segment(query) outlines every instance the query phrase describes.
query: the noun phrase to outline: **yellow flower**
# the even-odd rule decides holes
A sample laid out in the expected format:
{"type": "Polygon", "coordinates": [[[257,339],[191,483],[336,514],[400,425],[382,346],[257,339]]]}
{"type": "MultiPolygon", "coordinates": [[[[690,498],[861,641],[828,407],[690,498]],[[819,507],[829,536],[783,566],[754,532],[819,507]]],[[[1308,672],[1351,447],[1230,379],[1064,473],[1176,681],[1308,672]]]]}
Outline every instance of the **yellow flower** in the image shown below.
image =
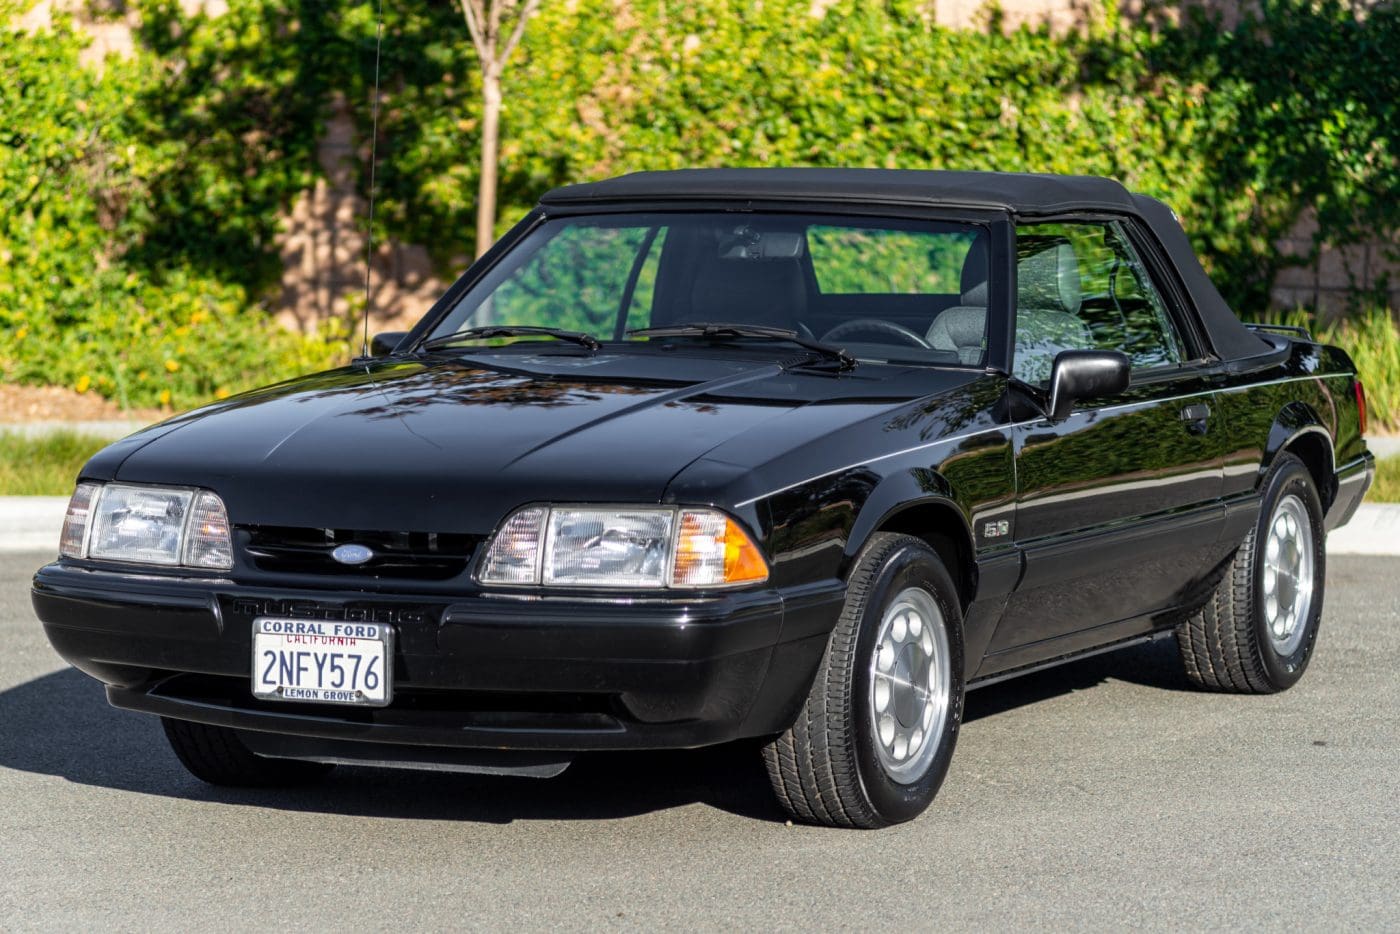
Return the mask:
{"type": "Polygon", "coordinates": [[[171,359],[166,359],[164,365],[166,370],[170,373],[174,373],[178,371],[181,365],[175,360],[171,359]]]}
{"type": "Polygon", "coordinates": [[[230,395],[230,390],[220,387],[215,390],[215,398],[221,400],[228,398],[230,395]]]}
{"type": "Polygon", "coordinates": [[[171,392],[167,389],[163,389],[160,394],[159,399],[161,406],[169,406],[171,403],[171,392]]]}
{"type": "Polygon", "coordinates": [[[81,394],[87,392],[91,385],[91,379],[89,375],[83,374],[77,381],[75,385],[76,391],[81,394]]]}
{"type": "Polygon", "coordinates": [[[19,329],[16,334],[16,340],[22,340],[26,337],[29,332],[29,328],[26,326],[19,329]]]}

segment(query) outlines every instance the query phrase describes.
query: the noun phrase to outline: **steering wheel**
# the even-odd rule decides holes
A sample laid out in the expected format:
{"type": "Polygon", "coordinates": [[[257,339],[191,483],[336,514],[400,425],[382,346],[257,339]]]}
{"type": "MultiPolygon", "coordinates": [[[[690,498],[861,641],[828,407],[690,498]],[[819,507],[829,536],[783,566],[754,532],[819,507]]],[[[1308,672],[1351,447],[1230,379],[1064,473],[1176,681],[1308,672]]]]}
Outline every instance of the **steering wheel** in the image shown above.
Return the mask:
{"type": "Polygon", "coordinates": [[[853,334],[876,335],[875,343],[889,343],[891,338],[897,343],[924,349],[932,349],[927,340],[912,330],[896,323],[881,319],[869,318],[861,318],[841,323],[826,333],[822,338],[823,342],[829,342],[841,339],[850,339],[853,334]]]}

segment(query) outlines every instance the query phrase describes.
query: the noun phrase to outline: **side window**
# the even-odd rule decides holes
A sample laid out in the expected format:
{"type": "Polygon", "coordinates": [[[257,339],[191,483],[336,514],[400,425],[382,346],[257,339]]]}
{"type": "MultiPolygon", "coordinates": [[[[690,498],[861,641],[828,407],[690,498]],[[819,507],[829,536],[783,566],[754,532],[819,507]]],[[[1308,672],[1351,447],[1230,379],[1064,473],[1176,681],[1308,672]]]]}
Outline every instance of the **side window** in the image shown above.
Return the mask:
{"type": "Polygon", "coordinates": [[[1116,222],[1061,222],[1019,226],[1017,238],[1018,287],[1014,374],[1028,383],[1046,385],[1055,354],[1068,349],[1119,350],[1129,355],[1135,370],[1178,363],[1183,359],[1181,340],[1162,300],[1121,226],[1116,222]]]}

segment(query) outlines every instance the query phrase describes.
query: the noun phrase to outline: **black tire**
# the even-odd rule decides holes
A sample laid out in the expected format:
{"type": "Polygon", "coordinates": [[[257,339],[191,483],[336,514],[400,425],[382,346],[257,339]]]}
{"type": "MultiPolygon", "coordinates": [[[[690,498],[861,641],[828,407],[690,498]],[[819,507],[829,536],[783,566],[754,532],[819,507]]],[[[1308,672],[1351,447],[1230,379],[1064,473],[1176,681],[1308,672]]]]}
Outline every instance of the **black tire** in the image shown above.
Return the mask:
{"type": "Polygon", "coordinates": [[[161,722],[170,745],[180,761],[192,775],[212,785],[244,787],[274,787],[307,784],[323,777],[335,767],[329,764],[262,757],[250,751],[234,730],[217,726],[163,718],[161,722]]]}
{"type": "Polygon", "coordinates": [[[910,536],[881,533],[874,535],[858,559],[849,578],[847,598],[808,697],[793,726],[764,748],[763,754],[771,784],[781,804],[794,819],[807,823],[848,828],[876,828],[914,819],[929,806],[947,774],[961,722],[964,698],[962,616],[957,591],[938,554],[924,542],[910,536]],[[924,744],[936,743],[922,774],[895,781],[881,762],[874,720],[871,666],[882,618],[898,595],[913,587],[928,592],[942,615],[949,661],[947,707],[942,728],[936,736],[931,728],[924,744]]]}
{"type": "Polygon", "coordinates": [[[1226,566],[1223,576],[1205,606],[1177,626],[1178,644],[1188,679],[1202,688],[1224,692],[1266,694],[1288,689],[1301,678],[1312,656],[1319,629],[1325,589],[1325,533],[1320,499],[1311,473],[1297,457],[1286,452],[1279,455],[1264,481],[1260,517],[1226,566]],[[1312,561],[1312,595],[1298,646],[1285,654],[1280,651],[1271,637],[1265,613],[1265,557],[1270,527],[1275,523],[1281,503],[1290,496],[1304,506],[1310,530],[1312,561]]]}

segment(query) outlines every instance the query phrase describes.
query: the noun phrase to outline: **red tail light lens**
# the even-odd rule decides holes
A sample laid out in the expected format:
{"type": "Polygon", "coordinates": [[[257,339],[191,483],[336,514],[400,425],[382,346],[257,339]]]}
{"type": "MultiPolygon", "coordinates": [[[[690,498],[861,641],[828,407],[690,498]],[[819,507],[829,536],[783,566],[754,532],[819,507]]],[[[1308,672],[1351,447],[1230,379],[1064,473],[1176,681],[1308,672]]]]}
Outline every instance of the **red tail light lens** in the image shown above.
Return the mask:
{"type": "Polygon", "coordinates": [[[1360,380],[1354,381],[1354,390],[1358,407],[1359,429],[1360,435],[1364,436],[1367,431],[1367,406],[1364,388],[1360,380]]]}

